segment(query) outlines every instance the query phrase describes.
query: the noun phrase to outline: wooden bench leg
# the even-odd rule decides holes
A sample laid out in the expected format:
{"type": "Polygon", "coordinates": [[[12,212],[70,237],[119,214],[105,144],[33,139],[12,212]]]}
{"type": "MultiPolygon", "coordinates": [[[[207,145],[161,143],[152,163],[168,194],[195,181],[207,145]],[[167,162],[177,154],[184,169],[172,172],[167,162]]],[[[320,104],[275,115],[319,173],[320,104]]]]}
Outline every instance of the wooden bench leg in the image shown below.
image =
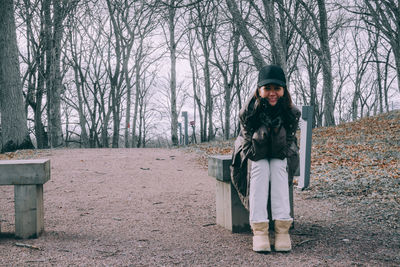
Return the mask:
{"type": "Polygon", "coordinates": [[[39,236],[44,229],[44,219],[43,196],[43,184],[37,185],[14,185],[15,211],[15,233],[16,237],[21,238],[35,238],[39,236]]]}

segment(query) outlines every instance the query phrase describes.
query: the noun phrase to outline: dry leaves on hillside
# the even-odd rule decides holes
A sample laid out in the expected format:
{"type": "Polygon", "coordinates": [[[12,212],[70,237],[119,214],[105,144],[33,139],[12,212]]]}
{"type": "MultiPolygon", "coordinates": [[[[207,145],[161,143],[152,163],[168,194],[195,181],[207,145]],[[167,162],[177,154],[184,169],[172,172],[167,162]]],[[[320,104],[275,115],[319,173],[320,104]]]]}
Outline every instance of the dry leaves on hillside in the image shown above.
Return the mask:
{"type": "Polygon", "coordinates": [[[381,197],[391,198],[400,203],[399,189],[400,183],[400,111],[396,111],[379,116],[366,118],[353,123],[348,123],[335,127],[315,129],[313,133],[312,164],[312,179],[333,183],[341,182],[342,190],[329,192],[331,194],[337,193],[351,195],[366,195],[378,192],[381,197]],[[380,183],[384,190],[375,186],[380,183]]]}

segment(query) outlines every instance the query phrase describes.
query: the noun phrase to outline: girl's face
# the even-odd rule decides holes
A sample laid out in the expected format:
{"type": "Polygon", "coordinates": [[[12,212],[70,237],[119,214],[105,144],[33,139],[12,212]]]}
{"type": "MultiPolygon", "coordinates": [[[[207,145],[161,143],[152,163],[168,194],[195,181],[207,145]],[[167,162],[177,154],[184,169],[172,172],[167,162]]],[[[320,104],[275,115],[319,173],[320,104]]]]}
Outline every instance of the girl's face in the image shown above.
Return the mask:
{"type": "Polygon", "coordinates": [[[260,97],[267,99],[269,103],[271,106],[275,106],[280,98],[284,95],[284,88],[281,86],[273,84],[267,84],[267,85],[260,87],[258,90],[260,97]]]}

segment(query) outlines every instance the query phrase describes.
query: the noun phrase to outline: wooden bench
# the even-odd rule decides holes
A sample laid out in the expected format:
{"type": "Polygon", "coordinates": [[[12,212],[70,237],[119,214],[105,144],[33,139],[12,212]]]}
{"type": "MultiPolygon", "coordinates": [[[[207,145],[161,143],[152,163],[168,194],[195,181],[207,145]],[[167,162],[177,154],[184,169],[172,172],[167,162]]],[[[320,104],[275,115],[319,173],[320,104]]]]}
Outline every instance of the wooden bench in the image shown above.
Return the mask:
{"type": "MultiPolygon", "coordinates": [[[[230,166],[232,162],[232,155],[215,155],[208,158],[208,175],[216,178],[216,223],[221,226],[235,233],[240,232],[250,231],[249,218],[249,212],[243,205],[234,186],[232,185],[231,180],[230,166]]],[[[289,187],[289,193],[291,212],[292,218],[294,214],[293,209],[293,186],[292,183],[289,187]]],[[[273,226],[270,209],[270,202],[268,206],[271,230],[273,226]]]]}
{"type": "Polygon", "coordinates": [[[18,238],[36,238],[43,232],[44,228],[43,188],[43,184],[47,182],[50,178],[50,160],[46,159],[39,159],[35,160],[0,160],[0,186],[5,185],[14,185],[15,227],[15,236],[18,238]]]}

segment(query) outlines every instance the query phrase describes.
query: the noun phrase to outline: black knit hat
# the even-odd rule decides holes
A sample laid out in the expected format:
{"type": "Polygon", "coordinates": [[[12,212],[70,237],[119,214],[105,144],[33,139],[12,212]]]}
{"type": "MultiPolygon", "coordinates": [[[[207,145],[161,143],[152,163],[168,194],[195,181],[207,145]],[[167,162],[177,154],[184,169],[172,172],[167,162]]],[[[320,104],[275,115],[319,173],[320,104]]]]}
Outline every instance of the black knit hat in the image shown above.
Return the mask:
{"type": "Polygon", "coordinates": [[[259,88],[260,87],[269,84],[274,84],[286,87],[286,80],[284,72],[280,66],[274,65],[268,65],[261,68],[258,75],[258,80],[257,84],[259,88]]]}

